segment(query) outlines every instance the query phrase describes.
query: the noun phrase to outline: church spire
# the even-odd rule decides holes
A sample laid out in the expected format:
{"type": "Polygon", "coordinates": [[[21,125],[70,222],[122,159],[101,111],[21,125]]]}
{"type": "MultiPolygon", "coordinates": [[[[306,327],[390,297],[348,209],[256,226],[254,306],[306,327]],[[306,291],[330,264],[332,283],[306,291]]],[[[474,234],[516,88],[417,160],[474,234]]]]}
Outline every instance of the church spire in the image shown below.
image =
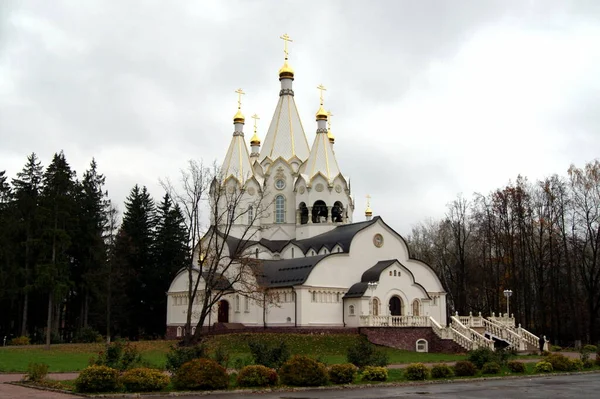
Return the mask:
{"type": "Polygon", "coordinates": [[[294,73],[293,69],[289,66],[288,61],[289,52],[288,51],[288,42],[294,42],[290,38],[287,33],[280,37],[284,42],[284,51],[285,57],[283,66],[280,68],[279,73],[280,80],[285,79],[289,79],[294,80],[294,73]]]}
{"type": "Polygon", "coordinates": [[[221,170],[222,176],[224,181],[230,177],[235,177],[242,186],[253,173],[251,167],[248,149],[244,140],[243,126],[246,120],[241,111],[241,99],[244,93],[241,88],[235,91],[238,95],[238,109],[233,119],[234,125],[234,130],[231,142],[229,147],[221,170]]]}
{"type": "Polygon", "coordinates": [[[260,120],[259,116],[255,113],[252,117],[254,120],[254,133],[250,141],[251,148],[251,152],[250,156],[252,161],[258,157],[260,149],[260,145],[261,143],[259,138],[257,134],[257,120],[260,120]]]}
{"type": "Polygon", "coordinates": [[[328,129],[327,127],[328,134],[327,132],[328,138],[330,143],[333,144],[335,143],[335,138],[333,134],[331,132],[331,118],[333,115],[330,110],[327,111],[328,117],[328,129]]]}

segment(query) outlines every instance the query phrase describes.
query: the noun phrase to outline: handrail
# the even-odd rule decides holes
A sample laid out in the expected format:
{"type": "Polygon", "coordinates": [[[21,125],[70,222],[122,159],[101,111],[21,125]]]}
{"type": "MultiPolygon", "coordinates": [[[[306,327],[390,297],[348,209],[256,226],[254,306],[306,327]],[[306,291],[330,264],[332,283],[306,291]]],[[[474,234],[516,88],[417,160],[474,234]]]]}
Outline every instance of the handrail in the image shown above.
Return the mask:
{"type": "Polygon", "coordinates": [[[469,327],[465,326],[459,319],[459,318],[451,315],[451,324],[456,330],[460,332],[465,336],[471,339],[473,342],[475,349],[479,347],[486,347],[494,351],[494,344],[493,340],[487,338],[478,332],[469,327]]]}

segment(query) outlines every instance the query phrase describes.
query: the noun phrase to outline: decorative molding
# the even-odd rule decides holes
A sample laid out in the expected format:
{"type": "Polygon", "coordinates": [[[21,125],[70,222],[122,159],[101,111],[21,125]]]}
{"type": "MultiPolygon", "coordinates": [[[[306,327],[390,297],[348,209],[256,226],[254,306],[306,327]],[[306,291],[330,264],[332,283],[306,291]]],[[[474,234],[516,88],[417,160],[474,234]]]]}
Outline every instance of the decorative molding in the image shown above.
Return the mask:
{"type": "Polygon", "coordinates": [[[328,133],[328,130],[325,128],[320,128],[316,130],[316,133],[328,133]]]}
{"type": "Polygon", "coordinates": [[[281,89],[279,95],[281,96],[285,95],[289,95],[294,96],[294,91],[291,89],[281,89]]]}
{"type": "Polygon", "coordinates": [[[318,184],[317,184],[315,188],[317,192],[322,192],[324,189],[324,185],[320,183],[318,184]]]}
{"type": "Polygon", "coordinates": [[[340,186],[339,184],[335,186],[335,190],[337,193],[341,193],[342,189],[341,184],[340,186]]]}
{"type": "Polygon", "coordinates": [[[305,192],[305,187],[303,186],[302,185],[299,189],[299,193],[302,194],[306,193],[305,192]]]}

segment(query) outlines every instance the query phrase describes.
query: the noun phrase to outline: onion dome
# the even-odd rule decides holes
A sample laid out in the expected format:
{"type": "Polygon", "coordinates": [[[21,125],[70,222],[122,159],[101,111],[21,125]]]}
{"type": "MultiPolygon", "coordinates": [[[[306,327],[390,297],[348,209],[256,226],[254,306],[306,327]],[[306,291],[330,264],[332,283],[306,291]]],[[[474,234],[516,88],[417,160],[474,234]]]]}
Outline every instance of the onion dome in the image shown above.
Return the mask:
{"type": "Polygon", "coordinates": [[[250,141],[251,146],[261,145],[259,144],[261,144],[260,140],[255,131],[250,141]]]}
{"type": "Polygon", "coordinates": [[[328,113],[324,110],[322,105],[321,105],[316,114],[316,119],[317,121],[321,120],[325,120],[325,122],[328,118],[328,113]]]}
{"type": "Polygon", "coordinates": [[[335,142],[335,138],[333,134],[332,134],[330,129],[328,129],[328,134],[327,132],[328,138],[330,143],[334,144],[335,142]]]}
{"type": "Polygon", "coordinates": [[[280,80],[283,79],[294,79],[294,72],[293,68],[289,65],[286,57],[286,59],[282,67],[280,68],[279,73],[280,80]]]}
{"type": "Polygon", "coordinates": [[[240,109],[239,108],[237,112],[234,116],[233,119],[234,123],[240,123],[244,124],[245,122],[245,118],[240,109]]]}

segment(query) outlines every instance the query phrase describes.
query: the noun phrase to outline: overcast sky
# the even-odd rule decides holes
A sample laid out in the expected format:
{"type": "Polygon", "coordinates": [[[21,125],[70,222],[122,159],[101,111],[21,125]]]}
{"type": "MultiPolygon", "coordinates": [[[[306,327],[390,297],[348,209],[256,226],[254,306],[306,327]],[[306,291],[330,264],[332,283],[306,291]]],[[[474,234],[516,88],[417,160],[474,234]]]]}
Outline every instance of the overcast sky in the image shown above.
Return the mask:
{"type": "MultiPolygon", "coordinates": [[[[402,234],[408,234],[415,223],[444,215],[446,205],[460,193],[489,192],[521,174],[533,180],[556,173],[564,176],[571,162],[579,166],[600,156],[600,1],[457,0],[453,1],[268,1],[0,0],[0,168],[12,177],[22,168],[29,153],[36,152],[47,166],[54,152],[62,150],[80,177],[94,156],[106,177],[111,199],[120,206],[134,184],[146,185],[157,200],[163,195],[157,180],[164,176],[176,179],[189,158],[222,162],[233,131],[232,118],[236,110],[236,88],[244,88],[243,108],[247,119],[255,112],[260,115],[259,134],[263,140],[281,89],[277,74],[283,60],[282,34],[287,32],[294,41],[290,46],[290,63],[296,72],[295,97],[309,143],[314,140],[319,83],[326,85],[325,106],[333,112],[332,130],[336,138],[335,150],[342,173],[350,177],[356,203],[355,220],[364,220],[365,194],[372,195],[372,209],[402,234]]],[[[245,127],[247,141],[252,129],[250,121],[245,127]]]]}

